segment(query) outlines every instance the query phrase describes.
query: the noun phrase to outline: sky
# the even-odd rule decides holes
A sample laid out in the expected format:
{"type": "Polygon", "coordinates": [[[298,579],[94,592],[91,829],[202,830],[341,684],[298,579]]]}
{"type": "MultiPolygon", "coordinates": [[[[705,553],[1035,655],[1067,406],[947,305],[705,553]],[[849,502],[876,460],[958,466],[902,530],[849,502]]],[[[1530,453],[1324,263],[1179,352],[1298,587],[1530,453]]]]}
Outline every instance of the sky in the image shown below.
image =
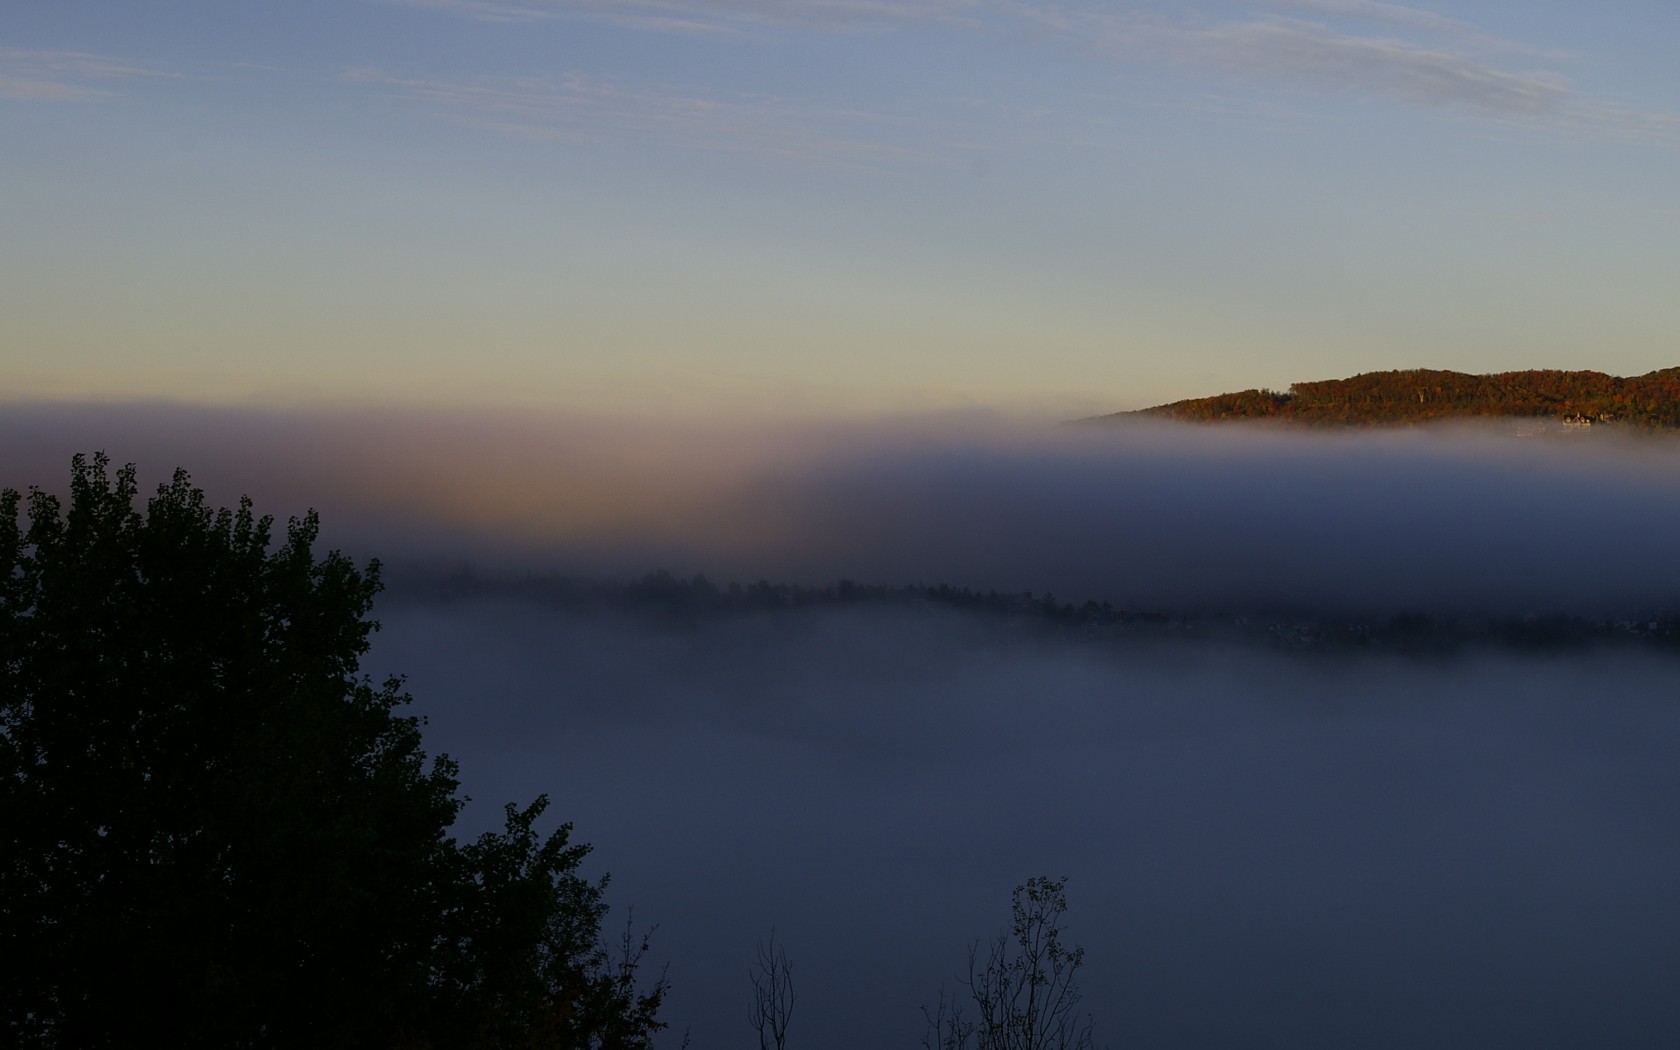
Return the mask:
{"type": "Polygon", "coordinates": [[[1674,277],[1680,258],[1680,70],[1671,59],[1680,13],[1672,3],[1455,2],[1416,6],[1356,0],[1040,4],[1003,0],[305,0],[279,5],[23,1],[0,13],[0,365],[7,399],[287,407],[367,405],[711,416],[823,417],[976,408],[1050,419],[1385,368],[1591,368],[1626,376],[1673,364],[1674,277]]]}

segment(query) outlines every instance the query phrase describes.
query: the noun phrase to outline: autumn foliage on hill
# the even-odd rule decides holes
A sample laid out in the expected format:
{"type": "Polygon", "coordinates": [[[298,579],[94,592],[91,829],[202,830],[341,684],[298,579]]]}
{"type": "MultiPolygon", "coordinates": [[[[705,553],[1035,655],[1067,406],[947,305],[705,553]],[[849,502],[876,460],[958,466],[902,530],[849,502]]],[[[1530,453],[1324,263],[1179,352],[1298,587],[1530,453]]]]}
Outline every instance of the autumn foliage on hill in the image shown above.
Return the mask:
{"type": "Polygon", "coordinates": [[[1285,392],[1261,389],[1180,401],[1129,413],[1192,422],[1267,420],[1315,426],[1406,425],[1452,419],[1514,417],[1561,420],[1575,418],[1648,427],[1680,427],[1680,368],[1669,368],[1625,379],[1594,371],[1533,370],[1480,375],[1425,369],[1364,373],[1345,379],[1295,383],[1285,392]]]}

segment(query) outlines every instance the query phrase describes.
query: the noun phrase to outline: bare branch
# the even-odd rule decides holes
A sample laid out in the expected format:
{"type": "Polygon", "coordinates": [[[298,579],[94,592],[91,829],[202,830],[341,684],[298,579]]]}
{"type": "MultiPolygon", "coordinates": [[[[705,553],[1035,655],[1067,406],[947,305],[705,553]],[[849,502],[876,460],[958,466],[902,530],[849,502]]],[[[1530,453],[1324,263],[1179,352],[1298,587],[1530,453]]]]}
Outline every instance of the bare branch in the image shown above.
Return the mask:
{"type": "Polygon", "coordinates": [[[1093,1021],[1076,1011],[1081,998],[1075,978],[1084,957],[1083,948],[1063,946],[1061,918],[1066,909],[1065,882],[1038,875],[1014,889],[1011,927],[988,942],[983,960],[980,941],[970,945],[968,975],[964,982],[979,1016],[977,1022],[964,1022],[956,999],[941,991],[937,1009],[922,1008],[929,1027],[923,1043],[925,1050],[968,1050],[972,1038],[975,1050],[1094,1050],[1093,1021]]]}
{"type": "Polygon", "coordinates": [[[782,947],[776,944],[774,927],[767,940],[757,946],[757,961],[750,973],[753,989],[753,1001],[749,1013],[749,1022],[758,1034],[760,1050],[786,1050],[786,1035],[795,999],[790,961],[782,947]]]}

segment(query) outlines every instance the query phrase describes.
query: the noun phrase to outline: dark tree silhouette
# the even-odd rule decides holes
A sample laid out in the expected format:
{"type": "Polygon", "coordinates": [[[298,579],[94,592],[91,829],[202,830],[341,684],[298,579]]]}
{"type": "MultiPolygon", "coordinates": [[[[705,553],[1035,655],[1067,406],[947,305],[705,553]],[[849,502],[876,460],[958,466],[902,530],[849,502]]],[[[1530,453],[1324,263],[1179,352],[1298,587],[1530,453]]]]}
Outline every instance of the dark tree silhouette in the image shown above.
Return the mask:
{"type": "Polygon", "coordinates": [[[512,1046],[647,1047],[665,983],[639,988],[635,972],[647,945],[630,939],[616,955],[601,944],[602,885],[575,874],[588,847],[568,843],[569,824],[545,837],[534,829],[547,799],[507,810],[506,830],[460,845],[447,832],[461,806],[454,763],[423,754],[419,720],[398,713],[408,699],[396,678],[376,685],[357,670],[376,624],[367,617],[379,585],[377,561],[362,569],[337,552],[315,557],[316,515],[292,520],[279,543],[247,499],[235,510],[211,508],[181,470],[140,509],[133,465],[109,474],[106,456],[73,459],[68,504],[42,490],[0,492],[0,960],[0,1044],[30,1047],[512,1046]]]}
{"type": "Polygon", "coordinates": [[[963,980],[970,1002],[943,990],[934,1009],[923,1008],[927,1023],[924,1050],[1094,1050],[1092,1019],[1077,1012],[1081,997],[1075,977],[1085,958],[1082,948],[1063,945],[1061,917],[1066,910],[1065,881],[1037,875],[1013,890],[1011,926],[988,943],[983,957],[979,941],[969,948],[968,976],[963,980]],[[971,1021],[964,1011],[971,1004],[978,1015],[971,1021]]]}
{"type": "Polygon", "coordinates": [[[749,973],[753,989],[753,1001],[747,1018],[758,1036],[759,1050],[786,1050],[787,1032],[795,999],[791,963],[782,947],[776,944],[774,928],[766,941],[757,946],[757,961],[749,973]]]}

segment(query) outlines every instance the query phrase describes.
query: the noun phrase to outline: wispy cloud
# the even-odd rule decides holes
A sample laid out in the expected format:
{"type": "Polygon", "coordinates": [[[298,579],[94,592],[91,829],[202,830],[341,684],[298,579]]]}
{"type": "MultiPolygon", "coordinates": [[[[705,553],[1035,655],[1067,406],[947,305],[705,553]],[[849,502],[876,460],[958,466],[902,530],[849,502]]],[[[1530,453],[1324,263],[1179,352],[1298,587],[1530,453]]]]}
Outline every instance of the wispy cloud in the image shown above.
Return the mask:
{"type": "Polygon", "coordinates": [[[1556,126],[1573,133],[1640,146],[1674,146],[1680,143],[1680,113],[1647,109],[1623,103],[1578,99],[1572,101],[1556,118],[1556,126]]]}
{"type": "Polygon", "coordinates": [[[448,11],[487,21],[528,21],[556,18],[591,18],[662,31],[694,33],[723,33],[755,28],[807,28],[852,31],[930,22],[949,22],[969,19],[989,5],[982,0],[706,0],[455,0],[379,0],[384,3],[448,11]]]}
{"type": "Polygon", "coordinates": [[[492,0],[377,0],[388,5],[428,9],[453,13],[485,21],[504,22],[515,22],[528,21],[557,16],[557,11],[541,6],[492,0]]]}
{"type": "Polygon", "coordinates": [[[1545,135],[1671,148],[1680,143],[1680,113],[1585,95],[1562,70],[1577,60],[1571,55],[1489,35],[1468,24],[1414,8],[1368,0],[1267,0],[1274,13],[1253,19],[1201,27],[1176,26],[1164,35],[1157,26],[1153,44],[1172,51],[1177,61],[1242,77],[1444,109],[1545,135]],[[1283,17],[1275,9],[1307,11],[1326,16],[1326,22],[1283,17]],[[1370,35],[1371,23],[1389,27],[1391,35],[1370,35]]]}
{"type": "Polygon", "coordinates": [[[105,95],[109,93],[85,86],[55,81],[0,74],[0,98],[30,101],[70,101],[105,95]]]}
{"type": "Polygon", "coordinates": [[[0,47],[0,97],[31,101],[71,101],[109,95],[113,92],[93,85],[97,83],[137,78],[174,78],[180,74],[139,66],[116,58],[78,51],[48,51],[6,47],[0,47]]]}
{"type": "MultiPolygon", "coordinates": [[[[1212,73],[1244,82],[1298,89],[1301,99],[1318,96],[1382,99],[1550,135],[1671,146],[1680,141],[1680,113],[1585,96],[1564,72],[1572,57],[1489,35],[1469,24],[1414,8],[1368,0],[1255,0],[1260,14],[1236,20],[1198,20],[1128,11],[1062,8],[1042,16],[1040,23],[1051,36],[1085,51],[1122,64],[1165,64],[1193,73],[1212,73]],[[1287,12],[1316,14],[1317,19],[1290,16],[1287,12]]],[[[1251,108],[1272,104],[1256,97],[1242,102],[1251,108]]]]}
{"type": "Polygon", "coordinates": [[[1278,18],[1231,23],[1189,33],[1186,40],[1200,60],[1227,71],[1323,85],[1340,90],[1380,95],[1429,106],[1457,105],[1501,114],[1537,114],[1555,111],[1570,92],[1562,77],[1549,71],[1514,72],[1499,68],[1472,54],[1427,46],[1399,38],[1352,35],[1315,22],[1278,18]]]}
{"type": "Polygon", "coordinates": [[[440,112],[488,129],[537,138],[653,141],[698,150],[764,154],[811,163],[867,169],[937,161],[936,155],[922,147],[901,143],[904,120],[854,109],[799,102],[771,95],[715,94],[637,86],[575,72],[556,77],[447,77],[400,76],[371,65],[345,70],[345,80],[388,90],[395,96],[434,106],[440,112]]]}
{"type": "Polygon", "coordinates": [[[1052,5],[1011,0],[562,0],[381,0],[388,3],[450,11],[480,19],[586,18],[668,32],[733,34],[755,30],[796,28],[832,31],[897,28],[938,23],[1015,30],[1033,38],[1089,50],[1094,46],[1127,61],[1167,59],[1194,67],[1383,96],[1429,106],[1458,105],[1486,112],[1535,114],[1553,110],[1568,92],[1562,77],[1553,72],[1510,70],[1488,59],[1488,53],[1536,52],[1518,43],[1490,37],[1469,24],[1425,10],[1378,0],[1269,0],[1256,18],[1212,23],[1192,10],[1169,16],[1076,2],[1052,5]],[[1370,35],[1372,25],[1389,30],[1393,36],[1370,35]],[[1287,16],[1290,11],[1318,16],[1318,21],[1287,16]]]}
{"type": "MultiPolygon", "coordinates": [[[[1163,11],[1077,0],[1051,4],[1017,0],[378,0],[387,4],[434,9],[485,20],[586,19],[650,31],[730,38],[790,30],[840,33],[881,32],[933,25],[1011,34],[1033,47],[1056,47],[1128,65],[1165,64],[1194,74],[1215,75],[1337,97],[1375,98],[1572,136],[1590,135],[1632,142],[1673,142],[1680,134],[1677,115],[1583,97],[1564,73],[1569,56],[1487,33],[1470,23],[1417,7],[1377,0],[1249,0],[1252,14],[1226,19],[1191,3],[1163,11]]],[[[807,136],[795,122],[766,120],[764,100],[712,100],[711,120],[733,112],[737,132],[753,126],[773,139],[788,142],[807,136]]],[[[576,109],[575,100],[534,99],[521,87],[511,108],[576,109]]],[[[447,93],[461,96],[451,105],[483,104],[487,80],[473,88],[454,81],[447,93]]],[[[669,100],[634,116],[632,126],[674,122],[669,100]]],[[[557,128],[551,119],[524,128],[550,134],[557,128]]],[[[825,151],[859,145],[842,134],[825,151]]],[[[436,85],[415,92],[433,95],[436,85]]]]}
{"type": "Polygon", "coordinates": [[[1354,18],[1372,22],[1439,32],[1460,33],[1474,32],[1468,23],[1420,9],[1376,0],[1272,0],[1263,5],[1275,9],[1288,9],[1311,12],[1328,16],[1354,18]]]}

